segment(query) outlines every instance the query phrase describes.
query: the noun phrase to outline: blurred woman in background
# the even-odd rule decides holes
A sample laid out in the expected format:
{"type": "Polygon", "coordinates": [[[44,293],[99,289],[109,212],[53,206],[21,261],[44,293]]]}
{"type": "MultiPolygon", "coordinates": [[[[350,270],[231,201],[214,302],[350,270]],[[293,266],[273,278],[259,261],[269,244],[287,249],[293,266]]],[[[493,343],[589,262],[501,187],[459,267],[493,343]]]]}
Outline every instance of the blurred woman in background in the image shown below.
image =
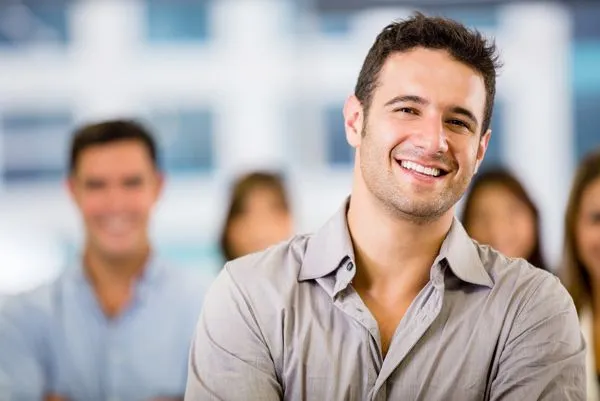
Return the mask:
{"type": "Polygon", "coordinates": [[[229,207],[222,232],[220,242],[222,254],[227,261],[264,249],[279,242],[290,238],[293,233],[293,221],[288,197],[282,177],[276,174],[265,172],[253,172],[239,178],[233,185],[229,207]]]}
{"type": "Polygon", "coordinates": [[[600,150],[585,157],[578,169],[570,194],[565,217],[564,248],[563,262],[561,266],[561,277],[573,299],[581,321],[582,331],[587,343],[588,400],[599,400],[600,366],[600,150]]]}
{"type": "Polygon", "coordinates": [[[538,210],[520,181],[506,169],[496,168],[476,175],[471,185],[471,189],[465,200],[463,215],[463,223],[468,234],[479,243],[490,245],[508,257],[517,257],[525,259],[534,266],[547,270],[547,266],[543,259],[540,241],[540,222],[538,210]]]}

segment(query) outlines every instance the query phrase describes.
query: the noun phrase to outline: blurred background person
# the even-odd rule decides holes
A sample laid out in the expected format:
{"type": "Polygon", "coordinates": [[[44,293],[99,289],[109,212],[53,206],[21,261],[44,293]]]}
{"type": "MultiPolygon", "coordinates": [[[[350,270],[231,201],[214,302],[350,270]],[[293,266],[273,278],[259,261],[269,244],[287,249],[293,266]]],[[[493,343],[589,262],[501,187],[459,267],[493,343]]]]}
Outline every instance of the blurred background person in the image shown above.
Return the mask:
{"type": "Polygon", "coordinates": [[[293,233],[293,221],[288,194],[282,176],[278,174],[260,171],[245,174],[237,179],[232,186],[229,204],[221,236],[220,244],[223,257],[227,261],[255,252],[262,250],[281,241],[288,239],[293,233]]]}
{"type": "Polygon", "coordinates": [[[595,401],[600,400],[600,149],[586,157],[581,163],[575,176],[566,211],[564,233],[564,247],[563,262],[561,266],[561,276],[575,303],[581,322],[583,334],[587,342],[588,399],[595,401]]]}
{"type": "Polygon", "coordinates": [[[463,213],[463,223],[469,235],[479,243],[489,245],[509,257],[526,259],[530,263],[537,267],[548,270],[541,251],[540,230],[540,217],[536,206],[520,181],[508,169],[498,167],[480,172],[474,177],[470,190],[465,198],[463,213]]]}
{"type": "Polygon", "coordinates": [[[6,300],[0,312],[0,398],[6,395],[15,400],[58,400],[81,401],[106,399],[127,401],[148,400],[162,397],[183,398],[188,347],[201,304],[201,281],[198,272],[172,268],[154,254],[148,232],[152,212],[162,190],[163,178],[158,166],[157,146],[149,132],[134,121],[114,120],[84,126],[75,132],[70,152],[68,190],[81,215],[85,230],[85,241],[81,256],[54,281],[6,300]]]}

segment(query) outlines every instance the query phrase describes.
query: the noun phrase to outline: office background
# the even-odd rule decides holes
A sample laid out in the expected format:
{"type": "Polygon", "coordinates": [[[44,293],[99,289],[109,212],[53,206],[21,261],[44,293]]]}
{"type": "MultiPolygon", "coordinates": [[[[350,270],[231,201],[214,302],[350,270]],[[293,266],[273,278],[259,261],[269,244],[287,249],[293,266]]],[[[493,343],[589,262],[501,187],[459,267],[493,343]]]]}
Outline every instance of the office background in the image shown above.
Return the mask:
{"type": "MultiPolygon", "coordinates": [[[[216,242],[232,177],[251,168],[274,168],[287,173],[298,232],[316,230],[341,203],[350,188],[352,153],[344,138],[341,110],[345,98],[351,93],[360,65],[377,32],[391,20],[408,15],[417,8],[399,1],[269,0],[90,0],[71,1],[3,0],[0,4],[0,294],[21,291],[53,277],[77,255],[82,235],[81,223],[64,187],[67,150],[72,129],[80,123],[112,117],[140,117],[158,136],[168,183],[153,223],[153,238],[160,253],[185,268],[202,269],[209,281],[222,264],[216,242]]],[[[600,144],[600,1],[550,2],[439,2],[422,1],[419,10],[458,19],[496,38],[505,64],[500,76],[492,139],[485,165],[503,163],[513,168],[526,185],[541,209],[545,250],[551,263],[558,263],[562,239],[562,216],[575,164],[587,151],[600,144]]]]}

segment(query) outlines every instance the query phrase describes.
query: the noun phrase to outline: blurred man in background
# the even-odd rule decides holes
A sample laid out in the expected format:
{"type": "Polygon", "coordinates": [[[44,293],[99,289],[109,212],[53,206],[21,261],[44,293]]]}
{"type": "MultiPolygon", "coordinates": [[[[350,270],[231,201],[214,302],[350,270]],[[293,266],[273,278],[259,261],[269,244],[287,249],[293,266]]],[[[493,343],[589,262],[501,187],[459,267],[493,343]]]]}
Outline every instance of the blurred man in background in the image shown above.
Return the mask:
{"type": "Polygon", "coordinates": [[[175,269],[166,265],[153,254],[148,232],[150,218],[163,186],[163,177],[158,168],[156,144],[151,135],[139,124],[129,121],[109,121],[83,127],[76,132],[72,144],[69,169],[68,189],[82,217],[85,228],[85,245],[80,259],[56,280],[33,291],[18,295],[6,301],[0,313],[0,399],[19,400],[86,401],[95,400],[128,401],[160,399],[181,399],[184,392],[189,344],[200,307],[202,293],[200,276],[194,272],[175,269]]]}

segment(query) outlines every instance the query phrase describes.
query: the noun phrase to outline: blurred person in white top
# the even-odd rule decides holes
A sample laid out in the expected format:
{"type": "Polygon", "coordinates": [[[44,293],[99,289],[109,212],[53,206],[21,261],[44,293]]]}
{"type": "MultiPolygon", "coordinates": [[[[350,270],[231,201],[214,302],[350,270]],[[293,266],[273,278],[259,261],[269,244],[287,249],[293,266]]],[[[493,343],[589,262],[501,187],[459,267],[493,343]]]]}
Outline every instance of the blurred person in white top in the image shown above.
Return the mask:
{"type": "Polygon", "coordinates": [[[593,401],[600,400],[600,150],[596,150],[585,158],[580,164],[573,183],[566,212],[564,237],[565,241],[563,262],[561,266],[561,276],[575,303],[581,321],[582,329],[587,345],[587,362],[588,400],[593,401]]]}

